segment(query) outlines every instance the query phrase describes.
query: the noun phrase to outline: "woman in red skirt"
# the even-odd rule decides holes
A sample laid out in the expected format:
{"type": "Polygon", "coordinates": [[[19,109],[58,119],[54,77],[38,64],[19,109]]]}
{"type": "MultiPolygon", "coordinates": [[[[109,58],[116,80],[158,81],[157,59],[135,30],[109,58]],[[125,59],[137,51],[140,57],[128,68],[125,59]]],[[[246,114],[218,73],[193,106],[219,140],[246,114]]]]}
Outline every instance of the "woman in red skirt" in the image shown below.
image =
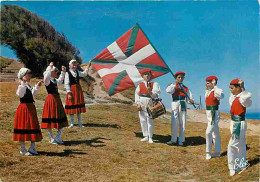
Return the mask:
{"type": "Polygon", "coordinates": [[[34,88],[32,88],[29,84],[31,77],[31,72],[29,69],[25,68],[21,68],[19,71],[18,76],[19,81],[20,79],[20,85],[19,85],[16,93],[20,98],[20,103],[16,111],[14,123],[13,140],[15,141],[19,141],[21,145],[21,149],[20,154],[26,155],[28,156],[32,155],[36,155],[38,154],[35,148],[35,142],[41,141],[42,140],[42,136],[40,126],[38,120],[36,109],[34,103],[33,95],[35,95],[38,91],[39,87],[42,85],[42,81],[40,81],[36,84],[34,88]],[[25,148],[25,141],[31,141],[31,145],[28,151],[25,148]]]}
{"type": "Polygon", "coordinates": [[[82,113],[86,112],[85,103],[83,94],[82,89],[79,82],[79,78],[87,76],[89,67],[90,67],[91,63],[89,63],[86,69],[82,72],[78,71],[77,68],[78,64],[77,64],[76,60],[72,60],[68,63],[70,68],[68,72],[66,72],[65,76],[64,87],[65,87],[67,91],[65,107],[65,112],[70,115],[70,119],[71,123],[69,127],[71,129],[74,125],[74,114],[78,114],[78,126],[81,127],[85,127],[82,125],[81,118],[81,113],[82,113]]]}
{"type": "Polygon", "coordinates": [[[57,86],[62,84],[65,75],[66,69],[63,65],[62,67],[62,71],[59,77],[59,79],[57,75],[58,69],[53,65],[52,61],[44,73],[44,82],[48,95],[45,101],[44,107],[43,110],[41,128],[43,129],[47,129],[48,131],[49,139],[50,143],[55,144],[63,144],[63,142],[61,138],[61,135],[63,128],[68,126],[67,118],[60,98],[57,86]],[[54,139],[53,137],[52,129],[57,128],[57,135],[54,139]]]}

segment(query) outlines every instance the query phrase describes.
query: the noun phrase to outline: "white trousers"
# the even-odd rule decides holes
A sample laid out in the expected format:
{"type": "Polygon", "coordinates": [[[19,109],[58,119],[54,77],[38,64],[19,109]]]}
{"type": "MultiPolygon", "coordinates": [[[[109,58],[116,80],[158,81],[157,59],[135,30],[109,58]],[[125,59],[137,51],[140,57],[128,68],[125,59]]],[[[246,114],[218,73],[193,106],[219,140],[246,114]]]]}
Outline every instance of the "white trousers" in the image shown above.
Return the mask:
{"type": "Polygon", "coordinates": [[[154,124],[153,119],[150,118],[147,112],[141,111],[139,111],[139,115],[141,127],[144,138],[145,137],[149,136],[149,138],[152,138],[153,136],[153,130],[154,124]]]}
{"type": "Polygon", "coordinates": [[[206,110],[206,117],[207,115],[208,125],[206,131],[206,153],[211,153],[212,149],[212,143],[214,143],[214,150],[216,153],[220,153],[221,151],[221,144],[219,132],[219,127],[218,125],[220,117],[220,113],[217,109],[215,112],[215,121],[212,121],[212,114],[210,110],[206,110]]]}
{"type": "MultiPolygon", "coordinates": [[[[229,141],[227,152],[228,158],[228,167],[230,170],[234,170],[238,168],[238,164],[247,162],[246,161],[246,138],[247,122],[245,121],[241,121],[241,124],[239,140],[231,137],[229,141]]],[[[233,125],[234,121],[231,121],[230,130],[232,135],[233,129],[233,125]]]]}
{"type": "Polygon", "coordinates": [[[176,142],[177,142],[178,130],[179,127],[179,142],[185,142],[185,133],[186,121],[187,113],[186,111],[182,111],[181,108],[180,102],[179,101],[177,102],[173,102],[172,105],[173,105],[172,109],[171,126],[172,135],[171,136],[171,141],[176,142]]]}

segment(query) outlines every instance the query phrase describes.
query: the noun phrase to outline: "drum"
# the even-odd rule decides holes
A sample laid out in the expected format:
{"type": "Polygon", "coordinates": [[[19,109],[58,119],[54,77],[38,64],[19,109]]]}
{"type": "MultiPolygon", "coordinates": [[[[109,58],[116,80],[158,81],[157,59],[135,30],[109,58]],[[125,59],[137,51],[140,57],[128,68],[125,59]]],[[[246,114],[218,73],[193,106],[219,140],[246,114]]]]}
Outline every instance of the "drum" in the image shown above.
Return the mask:
{"type": "Polygon", "coordinates": [[[154,119],[166,113],[166,111],[165,107],[161,101],[161,99],[157,99],[159,100],[153,100],[153,104],[147,108],[147,111],[150,117],[150,118],[154,119]]]}

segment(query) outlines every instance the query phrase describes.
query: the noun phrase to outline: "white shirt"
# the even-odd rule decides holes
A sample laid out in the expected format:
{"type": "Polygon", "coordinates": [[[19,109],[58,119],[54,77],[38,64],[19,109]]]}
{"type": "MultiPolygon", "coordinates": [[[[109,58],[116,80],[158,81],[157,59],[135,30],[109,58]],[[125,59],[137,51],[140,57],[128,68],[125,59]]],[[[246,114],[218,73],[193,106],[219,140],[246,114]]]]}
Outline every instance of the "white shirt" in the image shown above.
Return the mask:
{"type": "Polygon", "coordinates": [[[230,105],[232,105],[232,104],[236,97],[239,97],[239,102],[240,102],[242,106],[246,107],[250,107],[252,103],[251,97],[252,95],[250,92],[246,93],[248,92],[244,91],[242,92],[237,95],[235,95],[231,94],[229,100],[230,105]]]}
{"type": "MultiPolygon", "coordinates": [[[[173,84],[168,85],[166,89],[166,92],[172,95],[175,91],[176,84],[175,84],[171,83],[173,84]]],[[[192,93],[191,93],[190,89],[188,89],[188,93],[187,93],[191,100],[192,99],[193,99],[192,93]]],[[[172,101],[175,102],[179,102],[179,100],[175,100],[177,101],[172,101]]],[[[185,100],[189,99],[187,98],[187,96],[185,100]]]]}
{"type": "Polygon", "coordinates": [[[27,81],[26,83],[25,83],[21,81],[21,84],[19,85],[17,90],[16,93],[20,98],[24,97],[24,96],[26,92],[27,87],[30,91],[31,89],[32,95],[33,95],[37,94],[39,87],[40,86],[35,85],[32,89],[30,86],[27,81]]]}
{"type": "Polygon", "coordinates": [[[61,85],[64,79],[65,75],[66,72],[64,72],[62,71],[58,79],[51,77],[51,71],[49,70],[45,72],[44,75],[44,83],[47,87],[50,83],[51,80],[54,84],[56,79],[56,81],[57,85],[61,85]]]}
{"type": "Polygon", "coordinates": [[[219,100],[224,98],[224,94],[222,89],[221,89],[216,86],[214,86],[214,88],[210,90],[206,90],[205,94],[205,98],[209,96],[211,93],[212,92],[214,91],[214,97],[218,99],[219,100]]]}
{"type": "MultiPolygon", "coordinates": [[[[138,85],[135,91],[135,103],[142,106],[143,107],[147,107],[151,102],[151,98],[145,97],[141,97],[139,96],[140,90],[140,86],[138,85]]],[[[160,87],[158,83],[156,82],[154,82],[151,96],[153,98],[157,98],[159,95],[161,91],[160,92],[160,87]]],[[[146,81],[142,82],[144,83],[147,88],[147,83],[146,81]]]]}
{"type": "MultiPolygon", "coordinates": [[[[69,70],[72,75],[72,76],[76,78],[77,74],[78,71],[79,77],[86,77],[88,73],[88,69],[86,68],[83,72],[76,70],[75,71],[71,69],[69,69],[69,70]]],[[[69,79],[69,75],[68,72],[66,72],[65,77],[64,84],[64,88],[68,91],[66,92],[71,92],[69,79]]]]}

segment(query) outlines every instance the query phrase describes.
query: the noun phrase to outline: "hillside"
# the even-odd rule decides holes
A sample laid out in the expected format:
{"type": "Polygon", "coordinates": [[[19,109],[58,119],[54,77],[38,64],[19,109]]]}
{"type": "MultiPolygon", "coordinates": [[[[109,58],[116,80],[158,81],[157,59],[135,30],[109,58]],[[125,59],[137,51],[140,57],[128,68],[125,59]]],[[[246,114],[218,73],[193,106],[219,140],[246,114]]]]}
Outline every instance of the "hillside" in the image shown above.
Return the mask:
{"type": "MultiPolygon", "coordinates": [[[[121,93],[116,94],[110,97],[106,91],[103,83],[102,80],[98,74],[94,69],[93,67],[90,67],[90,69],[88,73],[91,79],[92,81],[93,79],[92,91],[91,95],[95,96],[94,97],[94,101],[93,102],[97,101],[98,102],[115,102],[126,103],[130,104],[133,102],[134,98],[134,89],[130,89],[125,91],[121,93]]],[[[87,65],[88,64],[83,64],[81,66],[84,70],[87,65]]],[[[84,90],[84,84],[86,83],[81,82],[84,90]]]]}
{"type": "MultiPolygon", "coordinates": [[[[122,103],[132,104],[134,99],[134,88],[132,89],[127,90],[121,93],[119,93],[111,97],[109,96],[105,90],[102,80],[92,67],[89,71],[89,76],[80,80],[80,82],[86,98],[86,103],[91,104],[113,103],[117,102],[122,103]]],[[[0,57],[1,63],[0,83],[1,82],[12,82],[16,80],[17,80],[17,74],[20,68],[25,66],[23,64],[15,60],[6,58],[4,57],[0,57]]],[[[86,64],[82,64],[81,67],[83,70],[88,65],[86,64]]],[[[65,90],[61,88],[61,92],[65,92],[65,90]]]]}
{"type": "Polygon", "coordinates": [[[23,67],[23,64],[22,64],[17,61],[13,59],[10,59],[0,56],[0,61],[1,65],[0,70],[0,82],[11,82],[16,80],[17,78],[17,74],[20,68],[23,67]]]}

